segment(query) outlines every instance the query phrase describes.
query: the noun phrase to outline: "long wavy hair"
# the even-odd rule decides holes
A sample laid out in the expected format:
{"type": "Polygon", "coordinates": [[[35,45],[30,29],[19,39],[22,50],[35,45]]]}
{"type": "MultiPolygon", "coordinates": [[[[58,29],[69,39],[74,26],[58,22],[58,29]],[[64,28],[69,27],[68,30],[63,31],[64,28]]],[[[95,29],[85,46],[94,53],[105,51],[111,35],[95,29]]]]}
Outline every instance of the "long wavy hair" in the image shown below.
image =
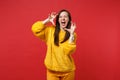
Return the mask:
{"type": "MultiPolygon", "coordinates": [[[[54,44],[57,46],[59,46],[59,36],[60,28],[59,17],[62,12],[67,12],[68,14],[68,16],[69,20],[67,25],[66,28],[70,29],[71,25],[71,13],[70,15],[69,11],[63,9],[63,10],[60,11],[56,17],[56,25],[54,35],[54,44]]],[[[60,43],[62,43],[69,39],[70,35],[70,34],[66,29],[65,31],[65,35],[64,40],[60,43]]]]}

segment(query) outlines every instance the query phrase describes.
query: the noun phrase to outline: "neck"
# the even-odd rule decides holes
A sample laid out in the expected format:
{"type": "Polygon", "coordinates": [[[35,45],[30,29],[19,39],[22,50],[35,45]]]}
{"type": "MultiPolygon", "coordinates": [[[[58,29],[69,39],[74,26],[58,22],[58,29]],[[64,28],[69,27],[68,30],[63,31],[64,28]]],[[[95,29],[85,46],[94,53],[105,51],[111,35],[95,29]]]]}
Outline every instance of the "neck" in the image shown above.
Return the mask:
{"type": "Polygon", "coordinates": [[[63,31],[66,31],[61,27],[59,28],[63,31]]]}

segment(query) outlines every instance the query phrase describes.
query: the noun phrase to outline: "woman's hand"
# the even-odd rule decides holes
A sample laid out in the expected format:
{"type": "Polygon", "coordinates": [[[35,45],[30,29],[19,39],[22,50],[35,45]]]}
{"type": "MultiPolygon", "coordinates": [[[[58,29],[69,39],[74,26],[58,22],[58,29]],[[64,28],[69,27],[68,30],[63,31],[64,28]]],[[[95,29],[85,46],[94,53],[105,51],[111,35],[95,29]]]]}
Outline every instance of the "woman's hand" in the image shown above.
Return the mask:
{"type": "Polygon", "coordinates": [[[43,21],[43,24],[45,24],[49,22],[50,22],[54,25],[55,25],[54,20],[56,18],[57,14],[55,12],[51,12],[53,13],[49,14],[48,18],[43,21]]]}
{"type": "Polygon", "coordinates": [[[48,18],[50,22],[54,25],[55,25],[54,20],[55,19],[57,15],[56,12],[51,12],[53,13],[49,14],[48,18]]]}
{"type": "Polygon", "coordinates": [[[70,29],[65,28],[65,30],[66,30],[71,34],[69,35],[73,35],[73,33],[74,33],[76,28],[76,24],[72,22],[71,25],[70,29]]]}
{"type": "Polygon", "coordinates": [[[74,33],[76,28],[76,24],[75,23],[71,23],[71,25],[70,29],[65,28],[65,30],[66,30],[70,33],[69,42],[70,43],[72,43],[74,40],[74,33]]]}

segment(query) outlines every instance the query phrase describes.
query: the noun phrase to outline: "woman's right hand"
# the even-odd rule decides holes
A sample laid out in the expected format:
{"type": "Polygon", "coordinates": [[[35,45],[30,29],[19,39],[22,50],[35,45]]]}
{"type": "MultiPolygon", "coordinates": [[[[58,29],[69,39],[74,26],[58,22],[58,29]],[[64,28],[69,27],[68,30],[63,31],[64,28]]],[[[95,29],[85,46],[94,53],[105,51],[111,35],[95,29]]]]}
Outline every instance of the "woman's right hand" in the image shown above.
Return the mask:
{"type": "Polygon", "coordinates": [[[50,22],[54,25],[55,25],[54,20],[55,19],[57,15],[56,12],[51,12],[53,13],[49,14],[48,18],[50,22]]]}
{"type": "Polygon", "coordinates": [[[53,12],[49,14],[48,18],[43,21],[43,24],[45,24],[49,22],[50,22],[54,25],[55,25],[54,20],[55,19],[57,15],[56,12],[53,12]]]}

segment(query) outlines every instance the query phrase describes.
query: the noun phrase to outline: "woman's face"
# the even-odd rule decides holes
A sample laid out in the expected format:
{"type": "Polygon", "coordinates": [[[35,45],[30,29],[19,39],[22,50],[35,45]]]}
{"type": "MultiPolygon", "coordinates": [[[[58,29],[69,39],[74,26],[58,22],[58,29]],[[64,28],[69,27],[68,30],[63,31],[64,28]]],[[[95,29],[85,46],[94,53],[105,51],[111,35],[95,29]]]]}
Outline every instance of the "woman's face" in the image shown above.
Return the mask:
{"type": "Polygon", "coordinates": [[[67,25],[69,21],[68,13],[64,11],[65,12],[61,12],[59,16],[59,23],[61,28],[65,28],[67,25]]]}

